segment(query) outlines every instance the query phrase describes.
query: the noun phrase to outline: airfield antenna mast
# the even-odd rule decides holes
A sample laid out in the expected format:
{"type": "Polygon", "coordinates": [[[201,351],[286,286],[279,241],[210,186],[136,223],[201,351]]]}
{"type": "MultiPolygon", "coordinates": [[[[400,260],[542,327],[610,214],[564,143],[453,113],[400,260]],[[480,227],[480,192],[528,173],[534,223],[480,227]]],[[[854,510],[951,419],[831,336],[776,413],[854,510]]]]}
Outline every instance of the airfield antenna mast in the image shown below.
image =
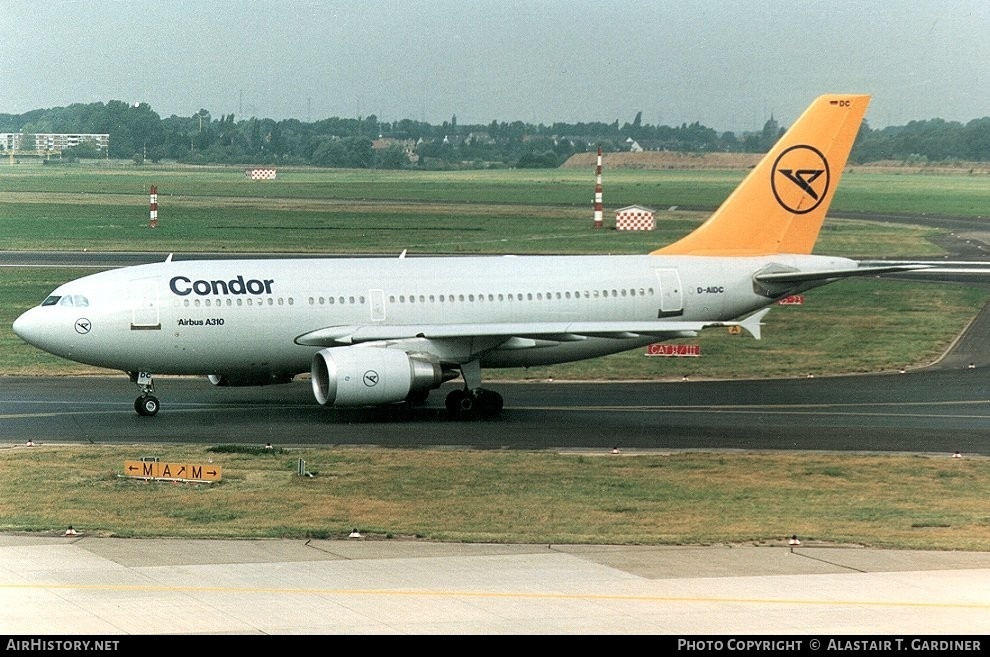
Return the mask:
{"type": "Polygon", "coordinates": [[[603,222],[602,183],[602,149],[600,144],[597,151],[596,181],[594,201],[594,228],[598,229],[602,228],[603,222]]]}

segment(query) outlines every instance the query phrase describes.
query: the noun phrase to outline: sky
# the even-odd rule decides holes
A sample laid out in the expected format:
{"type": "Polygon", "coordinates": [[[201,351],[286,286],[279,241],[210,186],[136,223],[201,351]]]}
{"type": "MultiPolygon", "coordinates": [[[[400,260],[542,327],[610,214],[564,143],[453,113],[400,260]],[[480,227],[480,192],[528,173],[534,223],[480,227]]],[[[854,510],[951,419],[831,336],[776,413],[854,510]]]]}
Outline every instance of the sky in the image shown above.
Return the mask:
{"type": "Polygon", "coordinates": [[[0,0],[0,113],[21,114],[30,110],[115,100],[148,103],[161,117],[190,116],[204,108],[216,117],[316,120],[376,116],[382,121],[415,120],[438,124],[455,119],[460,125],[521,121],[528,123],[631,122],[640,111],[643,123],[673,126],[696,122],[721,132],[759,130],[771,116],[786,127],[821,93],[868,93],[873,97],[866,119],[873,129],[936,118],[964,123],[990,114],[990,2],[982,0],[413,0],[0,0]]]}

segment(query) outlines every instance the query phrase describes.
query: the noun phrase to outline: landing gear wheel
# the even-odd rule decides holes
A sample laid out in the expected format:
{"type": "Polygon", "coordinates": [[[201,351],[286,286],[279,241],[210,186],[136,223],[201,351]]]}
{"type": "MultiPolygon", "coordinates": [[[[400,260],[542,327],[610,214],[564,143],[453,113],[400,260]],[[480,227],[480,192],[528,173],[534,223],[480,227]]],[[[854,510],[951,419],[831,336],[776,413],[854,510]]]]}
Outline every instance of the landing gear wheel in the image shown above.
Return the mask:
{"type": "Polygon", "coordinates": [[[156,415],[159,410],[160,406],[158,399],[153,394],[155,389],[152,374],[146,371],[128,372],[130,379],[134,383],[140,388],[141,396],[136,399],[134,403],[135,410],[139,415],[148,417],[156,415]]]}
{"type": "Polygon", "coordinates": [[[449,393],[445,400],[446,409],[455,417],[461,417],[472,416],[487,419],[493,418],[501,412],[504,402],[500,394],[491,390],[481,389],[474,391],[459,389],[449,393]]]}
{"type": "Polygon", "coordinates": [[[149,395],[147,396],[143,396],[136,399],[134,405],[135,410],[139,415],[148,417],[156,415],[160,408],[159,400],[153,396],[149,395]]]}
{"type": "Polygon", "coordinates": [[[496,417],[502,410],[504,403],[502,396],[498,393],[494,391],[485,389],[479,389],[475,394],[475,404],[476,410],[479,416],[484,419],[490,419],[496,417]]]}
{"type": "Polygon", "coordinates": [[[471,413],[475,406],[475,401],[474,396],[468,391],[463,389],[459,389],[453,391],[446,396],[445,403],[446,407],[450,413],[456,417],[462,416],[471,413]]]}

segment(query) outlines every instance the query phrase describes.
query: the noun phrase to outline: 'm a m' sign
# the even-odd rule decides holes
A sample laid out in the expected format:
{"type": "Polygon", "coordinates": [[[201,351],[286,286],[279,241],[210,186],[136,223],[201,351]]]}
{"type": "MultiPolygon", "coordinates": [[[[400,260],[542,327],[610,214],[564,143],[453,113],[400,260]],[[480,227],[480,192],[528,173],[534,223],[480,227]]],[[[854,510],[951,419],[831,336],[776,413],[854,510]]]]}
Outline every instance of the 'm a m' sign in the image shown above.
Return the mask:
{"type": "Polygon", "coordinates": [[[212,464],[185,464],[154,461],[133,461],[129,460],[124,463],[124,476],[132,478],[196,482],[210,482],[219,481],[222,475],[220,466],[212,464]]]}

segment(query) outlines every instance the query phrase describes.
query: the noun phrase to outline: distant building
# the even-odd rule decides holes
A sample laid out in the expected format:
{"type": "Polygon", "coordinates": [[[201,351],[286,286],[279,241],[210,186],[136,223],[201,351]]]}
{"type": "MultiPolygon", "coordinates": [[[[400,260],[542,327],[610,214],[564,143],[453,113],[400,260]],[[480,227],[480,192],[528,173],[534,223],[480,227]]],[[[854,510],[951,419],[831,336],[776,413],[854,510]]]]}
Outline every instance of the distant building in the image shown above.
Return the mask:
{"type": "Polygon", "coordinates": [[[630,152],[643,152],[644,148],[636,141],[631,138],[627,138],[626,141],[630,152]]]}
{"type": "Polygon", "coordinates": [[[465,141],[474,145],[495,145],[496,141],[486,132],[470,132],[465,141]]]}
{"type": "Polygon", "coordinates": [[[19,154],[44,156],[52,154],[61,154],[64,150],[83,144],[90,144],[106,154],[109,147],[109,134],[71,133],[0,133],[0,150],[19,154]]]}
{"type": "Polygon", "coordinates": [[[616,210],[616,230],[638,231],[655,230],[655,211],[649,208],[633,205],[616,210]]]}
{"type": "Polygon", "coordinates": [[[412,140],[407,139],[403,140],[387,137],[380,137],[372,142],[372,150],[377,151],[386,150],[393,147],[400,147],[408,160],[413,163],[417,162],[419,158],[415,151],[417,144],[412,140]]]}

